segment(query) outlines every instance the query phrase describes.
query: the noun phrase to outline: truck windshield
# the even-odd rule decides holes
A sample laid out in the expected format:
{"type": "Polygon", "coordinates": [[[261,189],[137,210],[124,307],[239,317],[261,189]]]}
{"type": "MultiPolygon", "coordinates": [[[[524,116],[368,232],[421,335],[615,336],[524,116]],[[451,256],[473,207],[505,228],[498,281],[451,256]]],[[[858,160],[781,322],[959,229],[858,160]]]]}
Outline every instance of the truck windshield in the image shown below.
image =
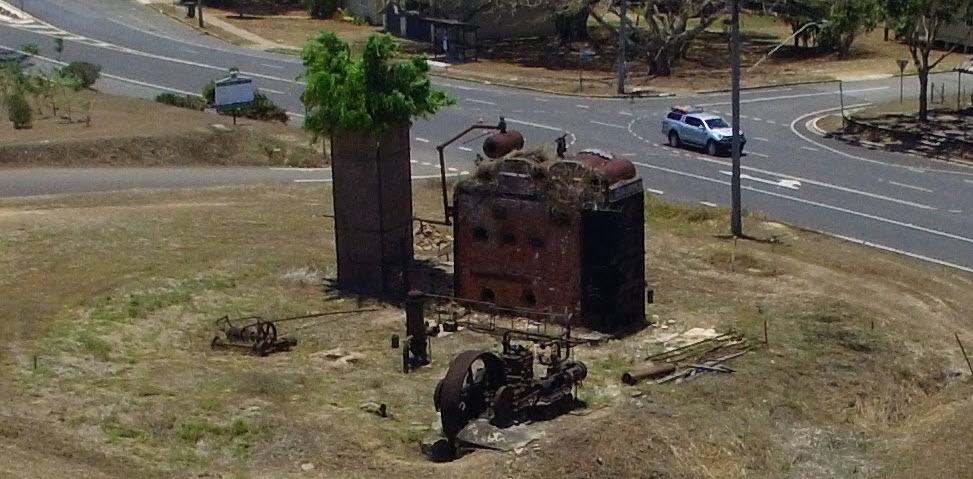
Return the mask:
{"type": "Polygon", "coordinates": [[[729,126],[723,119],[719,118],[712,119],[704,120],[710,129],[723,128],[729,128],[729,126]]]}

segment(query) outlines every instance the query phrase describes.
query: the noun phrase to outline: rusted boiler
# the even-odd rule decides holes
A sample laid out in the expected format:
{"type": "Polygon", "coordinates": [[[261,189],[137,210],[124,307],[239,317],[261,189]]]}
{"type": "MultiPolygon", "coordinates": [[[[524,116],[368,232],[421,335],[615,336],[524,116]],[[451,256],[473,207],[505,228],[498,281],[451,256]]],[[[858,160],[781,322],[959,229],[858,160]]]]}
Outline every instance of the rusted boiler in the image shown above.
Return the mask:
{"type": "Polygon", "coordinates": [[[597,150],[587,150],[567,158],[547,158],[540,154],[513,152],[494,160],[483,160],[474,176],[458,184],[454,196],[455,291],[457,296],[502,306],[571,314],[567,322],[602,331],[616,331],[644,321],[645,301],[644,203],[642,182],[631,162],[597,150]]]}

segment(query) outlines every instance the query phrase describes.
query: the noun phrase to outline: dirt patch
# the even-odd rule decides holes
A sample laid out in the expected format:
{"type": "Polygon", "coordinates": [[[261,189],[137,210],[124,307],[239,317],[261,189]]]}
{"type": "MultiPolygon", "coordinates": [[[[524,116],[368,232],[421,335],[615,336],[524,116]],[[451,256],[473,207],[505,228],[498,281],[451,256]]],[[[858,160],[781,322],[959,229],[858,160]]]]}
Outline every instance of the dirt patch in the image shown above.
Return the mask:
{"type": "Polygon", "coordinates": [[[299,129],[274,122],[264,122],[242,119],[234,127],[232,119],[214,114],[175,107],[145,100],[104,94],[88,90],[77,93],[79,100],[92,102],[92,118],[89,124],[68,121],[59,117],[35,115],[32,129],[15,130],[9,121],[0,122],[0,167],[51,166],[94,166],[233,165],[268,165],[319,166],[328,164],[319,144],[311,147],[309,136],[299,129]]]}
{"type": "Polygon", "coordinates": [[[354,53],[359,54],[363,50],[365,41],[370,34],[381,31],[380,27],[376,27],[368,25],[358,25],[349,21],[326,19],[311,19],[304,10],[289,11],[282,15],[248,15],[242,18],[229,11],[214,9],[208,9],[211,15],[218,15],[224,20],[235,26],[242,28],[274,42],[292,46],[299,49],[310,39],[324,32],[331,32],[348,43],[354,53]]]}
{"type": "MultiPolygon", "coordinates": [[[[751,267],[778,271],[774,276],[729,269],[724,259],[732,244],[713,235],[726,230],[729,212],[647,202],[647,274],[657,293],[647,311],[662,328],[647,328],[621,340],[574,350],[590,371],[579,394],[589,407],[536,426],[545,436],[523,450],[507,454],[479,451],[447,465],[430,464],[419,452],[417,442],[434,434],[432,392],[451,359],[459,350],[495,348],[498,339],[465,331],[433,339],[433,363],[405,376],[400,371],[401,351],[388,349],[389,336],[402,333],[404,314],[395,303],[362,302],[378,311],[281,324],[281,333],[300,339],[294,351],[263,358],[210,350],[213,320],[225,314],[275,317],[356,308],[358,299],[320,288],[335,272],[331,194],[328,185],[281,185],[0,200],[0,304],[4,305],[0,331],[8,340],[0,359],[0,446],[9,453],[0,471],[20,474],[33,464],[54,478],[73,473],[93,477],[390,477],[631,477],[676,478],[721,477],[969,477],[973,463],[955,459],[968,447],[969,382],[956,376],[963,363],[951,333],[973,338],[970,276],[751,216],[745,217],[745,231],[758,238],[778,237],[783,242],[738,241],[735,256],[751,267]],[[619,376],[659,348],[661,335],[707,327],[761,339],[766,321],[771,344],[733,361],[734,374],[706,375],[684,384],[623,386],[619,376]],[[383,419],[360,408],[370,402],[386,404],[392,417],[383,419]]],[[[417,183],[414,209],[421,218],[440,212],[438,184],[417,183]]]]}

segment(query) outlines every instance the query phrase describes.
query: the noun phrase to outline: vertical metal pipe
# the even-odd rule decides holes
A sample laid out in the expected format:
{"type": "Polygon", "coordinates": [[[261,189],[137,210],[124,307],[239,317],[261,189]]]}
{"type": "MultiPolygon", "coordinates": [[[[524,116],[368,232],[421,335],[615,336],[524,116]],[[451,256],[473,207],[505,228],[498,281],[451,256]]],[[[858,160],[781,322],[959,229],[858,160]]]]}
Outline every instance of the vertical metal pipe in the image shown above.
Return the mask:
{"type": "Polygon", "coordinates": [[[201,29],[205,27],[204,23],[203,14],[203,6],[204,0],[197,0],[197,11],[198,25],[201,29]]]}
{"type": "Polygon", "coordinates": [[[442,196],[444,216],[444,221],[447,225],[451,225],[450,214],[450,208],[448,202],[448,195],[446,183],[446,169],[444,161],[444,148],[438,147],[440,171],[442,196]]]}
{"type": "Polygon", "coordinates": [[[627,38],[626,34],[627,18],[627,0],[620,0],[620,23],[619,28],[618,67],[617,94],[625,94],[626,59],[626,50],[627,38]]]}
{"type": "Polygon", "coordinates": [[[740,111],[740,78],[741,74],[740,27],[740,9],[739,0],[731,0],[732,20],[731,47],[732,69],[732,143],[731,210],[731,231],[734,236],[743,236],[740,176],[741,172],[740,111]]]}

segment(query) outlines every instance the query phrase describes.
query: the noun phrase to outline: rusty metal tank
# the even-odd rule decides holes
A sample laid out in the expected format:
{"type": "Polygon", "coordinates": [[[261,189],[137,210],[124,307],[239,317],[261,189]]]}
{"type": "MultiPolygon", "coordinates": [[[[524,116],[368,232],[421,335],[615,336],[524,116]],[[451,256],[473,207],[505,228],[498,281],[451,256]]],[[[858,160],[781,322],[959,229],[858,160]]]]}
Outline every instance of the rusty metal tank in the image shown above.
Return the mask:
{"type": "Polygon", "coordinates": [[[500,158],[513,151],[522,149],[525,143],[523,135],[519,131],[513,130],[507,130],[509,131],[493,134],[484,141],[482,148],[485,155],[490,158],[495,159],[500,158]]]}

